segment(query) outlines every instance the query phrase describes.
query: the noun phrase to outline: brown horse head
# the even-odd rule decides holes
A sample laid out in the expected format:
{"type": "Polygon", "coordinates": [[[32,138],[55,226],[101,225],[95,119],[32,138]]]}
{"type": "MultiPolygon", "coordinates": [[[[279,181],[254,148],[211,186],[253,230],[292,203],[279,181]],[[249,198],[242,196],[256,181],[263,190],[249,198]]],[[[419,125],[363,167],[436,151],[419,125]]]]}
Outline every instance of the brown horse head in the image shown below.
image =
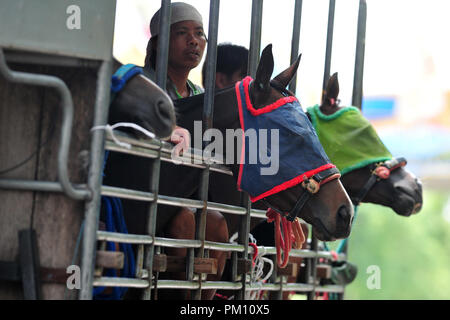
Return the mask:
{"type": "MultiPolygon", "coordinates": [[[[401,167],[392,171],[388,179],[381,179],[373,185],[362,200],[362,202],[368,202],[383,205],[391,208],[398,214],[404,216],[409,216],[420,211],[423,203],[422,192],[422,185],[419,179],[403,167],[401,167]]],[[[343,175],[341,179],[344,186],[351,198],[357,197],[360,191],[369,179],[372,174],[372,170],[369,165],[365,167],[351,171],[343,175]]],[[[323,98],[320,108],[321,112],[326,115],[330,115],[341,109],[336,103],[339,92],[339,85],[337,72],[330,77],[323,98]]]]}
{"type": "MultiPolygon", "coordinates": [[[[173,103],[169,96],[152,81],[141,74],[139,74],[130,79],[123,88],[113,99],[110,106],[109,124],[113,124],[119,122],[132,122],[152,132],[158,137],[163,139],[169,137],[175,126],[175,115],[173,103]]],[[[117,70],[121,65],[118,61],[114,60],[113,70],[117,70]]]]}
{"type": "MultiPolygon", "coordinates": [[[[327,241],[348,237],[353,216],[353,206],[339,179],[333,179],[321,186],[318,192],[312,195],[299,212],[298,216],[314,226],[317,237],[322,240],[327,241]]],[[[270,81],[274,65],[271,44],[263,50],[257,70],[256,78],[249,84],[249,96],[253,108],[260,109],[282,98],[287,91],[284,87],[288,84],[296,72],[300,57],[287,69],[270,81]]],[[[235,130],[241,128],[236,87],[222,89],[215,93],[214,104],[213,128],[218,129],[223,137],[227,136],[230,129],[235,130]]],[[[191,97],[174,101],[178,117],[177,122],[180,126],[188,129],[194,136],[191,141],[197,140],[194,128],[194,122],[203,119],[203,110],[204,94],[191,97]]],[[[282,212],[291,212],[299,199],[307,192],[299,183],[298,185],[285,189],[275,194],[265,197],[266,204],[282,212]]],[[[239,173],[239,151],[235,143],[233,151],[234,161],[227,161],[237,181],[239,173]]],[[[269,178],[260,175],[254,178],[252,183],[256,185],[269,178]]],[[[228,148],[219,152],[228,159],[229,152],[228,148]]],[[[317,145],[322,153],[323,149],[317,140],[317,145]]],[[[305,154],[312,150],[305,148],[305,154]]],[[[300,136],[292,136],[293,141],[300,136]]],[[[280,164],[283,165],[283,159],[280,159],[280,164]]]]}
{"type": "MultiPolygon", "coordinates": [[[[320,240],[327,241],[348,237],[350,233],[350,228],[353,217],[353,208],[349,198],[339,179],[333,179],[322,185],[317,193],[313,194],[300,212],[298,216],[313,226],[316,235],[320,240]]],[[[263,50],[257,70],[256,76],[251,87],[251,96],[254,108],[261,108],[270,104],[278,100],[284,96],[279,89],[287,86],[296,73],[300,60],[301,56],[288,68],[274,78],[271,85],[271,77],[274,66],[271,44],[263,50]]],[[[288,212],[293,208],[297,201],[306,191],[300,184],[271,196],[266,199],[273,206],[279,208],[279,211],[288,212]]],[[[284,91],[286,95],[287,90],[284,91]]]]}

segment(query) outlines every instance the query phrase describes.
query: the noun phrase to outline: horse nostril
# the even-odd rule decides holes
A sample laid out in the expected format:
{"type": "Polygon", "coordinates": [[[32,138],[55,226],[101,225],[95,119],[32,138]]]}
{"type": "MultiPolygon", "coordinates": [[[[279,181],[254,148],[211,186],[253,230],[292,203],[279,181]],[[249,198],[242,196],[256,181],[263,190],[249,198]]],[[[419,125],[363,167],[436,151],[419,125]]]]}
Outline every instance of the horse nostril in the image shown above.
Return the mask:
{"type": "Polygon", "coordinates": [[[345,219],[349,218],[350,215],[346,207],[345,206],[341,206],[338,211],[338,214],[340,218],[345,219]]]}

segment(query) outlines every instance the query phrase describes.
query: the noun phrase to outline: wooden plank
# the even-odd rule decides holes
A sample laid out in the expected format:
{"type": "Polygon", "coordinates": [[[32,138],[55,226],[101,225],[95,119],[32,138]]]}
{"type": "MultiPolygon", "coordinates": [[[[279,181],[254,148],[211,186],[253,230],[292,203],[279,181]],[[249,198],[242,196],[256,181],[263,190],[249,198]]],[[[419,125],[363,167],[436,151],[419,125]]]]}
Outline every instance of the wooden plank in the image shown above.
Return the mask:
{"type": "MultiPolygon", "coordinates": [[[[155,255],[154,262],[154,266],[152,270],[162,272],[186,272],[186,257],[179,256],[175,256],[155,255]]],[[[194,258],[194,273],[217,274],[218,264],[217,259],[211,258],[194,258]]]]}
{"type": "Polygon", "coordinates": [[[277,269],[278,275],[293,277],[297,277],[298,273],[298,264],[289,262],[286,266],[285,268],[279,268],[277,269]]]}
{"type": "Polygon", "coordinates": [[[124,264],[124,253],[119,251],[115,252],[111,251],[108,251],[98,250],[96,254],[96,266],[104,268],[121,269],[123,268],[124,264]]]}
{"type": "Polygon", "coordinates": [[[253,260],[249,259],[238,258],[237,265],[237,274],[241,274],[245,273],[245,274],[250,272],[252,267],[252,261],[253,260]]]}
{"type": "Polygon", "coordinates": [[[331,272],[332,268],[330,265],[322,264],[318,264],[316,268],[317,269],[316,274],[318,278],[326,279],[330,279],[331,277],[331,272]]]}
{"type": "Polygon", "coordinates": [[[167,268],[167,255],[163,254],[156,254],[155,256],[154,254],[153,265],[153,271],[158,272],[166,272],[167,268]]]}

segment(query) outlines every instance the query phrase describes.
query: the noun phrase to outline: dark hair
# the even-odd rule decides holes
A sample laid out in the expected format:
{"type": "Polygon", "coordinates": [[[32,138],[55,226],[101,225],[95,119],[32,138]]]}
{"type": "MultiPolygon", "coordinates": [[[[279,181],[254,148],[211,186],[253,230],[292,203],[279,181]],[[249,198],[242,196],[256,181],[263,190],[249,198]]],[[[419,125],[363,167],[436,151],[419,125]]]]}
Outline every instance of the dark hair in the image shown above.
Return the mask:
{"type": "Polygon", "coordinates": [[[147,69],[151,68],[155,70],[156,68],[156,52],[157,36],[154,36],[149,39],[147,46],[146,52],[145,63],[144,68],[147,69]]]}
{"type": "MultiPolygon", "coordinates": [[[[243,75],[247,75],[248,55],[248,49],[242,46],[236,45],[229,43],[223,43],[218,45],[217,49],[217,53],[216,72],[220,72],[231,78],[234,73],[239,70],[243,75]]],[[[202,68],[202,82],[204,87],[204,84],[206,72],[206,64],[204,64],[202,68]]]]}

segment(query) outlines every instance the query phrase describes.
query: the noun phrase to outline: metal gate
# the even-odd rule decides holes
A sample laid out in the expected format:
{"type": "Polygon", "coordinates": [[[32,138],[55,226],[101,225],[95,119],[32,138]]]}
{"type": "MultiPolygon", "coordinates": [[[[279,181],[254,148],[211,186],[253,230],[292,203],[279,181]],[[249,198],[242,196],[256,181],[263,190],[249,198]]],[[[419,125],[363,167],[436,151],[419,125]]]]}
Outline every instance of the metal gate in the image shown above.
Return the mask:
{"type": "MultiPolygon", "coordinates": [[[[250,281],[245,266],[254,250],[248,244],[250,221],[251,217],[265,218],[265,212],[253,209],[247,195],[242,206],[234,206],[217,203],[208,202],[208,187],[210,172],[215,171],[224,174],[232,174],[223,164],[201,165],[200,198],[196,200],[164,196],[158,193],[159,175],[161,161],[172,161],[170,155],[172,146],[156,139],[143,142],[118,133],[119,139],[132,144],[131,149],[122,148],[118,146],[100,130],[93,132],[90,149],[90,165],[89,178],[86,185],[76,186],[70,183],[64,169],[67,162],[66,149],[71,137],[63,134],[69,130],[64,124],[58,162],[59,182],[35,181],[0,180],[0,189],[35,190],[50,192],[64,192],[70,197],[85,202],[85,217],[82,246],[81,269],[81,290],[78,299],[92,299],[93,286],[116,287],[131,287],[143,289],[143,299],[150,299],[153,288],[164,289],[170,288],[195,290],[194,299],[200,299],[202,290],[211,289],[235,290],[237,299],[245,299],[246,291],[263,290],[277,292],[277,298],[281,298],[284,291],[294,291],[308,295],[308,299],[314,299],[316,292],[327,292],[338,293],[342,299],[345,287],[339,285],[319,286],[316,280],[316,266],[318,258],[333,259],[332,253],[318,250],[317,240],[313,235],[309,250],[292,250],[289,256],[306,258],[306,281],[302,283],[286,283],[286,275],[275,269],[270,281],[264,284],[255,284],[250,281]],[[120,234],[98,230],[98,223],[101,195],[105,195],[150,202],[148,235],[120,234]],[[148,158],[152,163],[152,174],[151,189],[146,192],[101,186],[101,173],[104,150],[116,152],[130,153],[148,158]],[[136,262],[136,279],[99,277],[95,276],[96,243],[107,241],[136,244],[138,248],[136,262]],[[155,233],[157,209],[158,204],[201,209],[200,221],[197,225],[197,238],[193,240],[180,240],[156,237],[155,233]],[[239,215],[241,219],[241,228],[238,234],[238,244],[216,243],[205,240],[206,216],[208,208],[222,213],[239,215]],[[155,263],[154,258],[160,251],[160,247],[183,247],[188,249],[186,260],[186,279],[182,281],[158,279],[158,272],[153,273],[155,263]],[[233,281],[204,281],[204,273],[193,270],[195,259],[208,257],[208,250],[231,251],[233,281]]],[[[210,0],[210,6],[207,55],[206,66],[206,82],[203,116],[203,128],[208,129],[212,124],[215,71],[220,0],[210,0]]],[[[104,57],[86,57],[102,63],[99,69],[95,110],[94,126],[105,125],[108,113],[109,89],[111,70],[111,55],[104,57]]],[[[361,108],[366,10],[366,0],[360,0],[352,104],[361,108]]],[[[161,22],[157,59],[157,84],[165,88],[169,39],[170,0],[161,0],[161,22]]],[[[263,0],[252,0],[251,33],[248,74],[254,78],[260,55],[263,0]]],[[[328,24],[324,78],[324,86],[330,74],[331,51],[333,35],[335,0],[329,0],[328,24]]],[[[298,56],[302,10],[302,0],[295,0],[295,4],[291,56],[291,63],[298,56]]],[[[5,63],[2,51],[0,49],[0,64],[4,75],[15,81],[22,76],[9,71],[5,63]]],[[[266,250],[266,254],[273,257],[276,253],[275,248],[259,248],[266,250]]],[[[295,93],[296,83],[294,79],[288,88],[295,93]]],[[[64,123],[70,123],[70,110],[65,117],[64,123]]],[[[61,96],[67,96],[67,92],[61,84],[61,96]]],[[[338,260],[346,260],[346,253],[338,255],[338,260]]],[[[114,21],[113,14],[108,11],[110,21],[114,21]]],[[[0,42],[0,47],[5,47],[6,43],[0,42]]],[[[23,80],[29,83],[37,83],[30,80],[23,80]]],[[[72,51],[67,55],[75,55],[72,51]]],[[[66,59],[73,62],[79,60],[66,59]]],[[[29,50],[36,50],[35,46],[29,50]]]]}
{"type": "MultiPolygon", "coordinates": [[[[236,290],[236,299],[244,299],[246,291],[263,290],[278,292],[277,298],[281,298],[283,291],[294,291],[307,294],[309,299],[314,299],[316,292],[338,293],[342,299],[345,287],[339,285],[319,286],[316,281],[316,264],[318,258],[333,259],[332,253],[325,251],[318,251],[317,240],[313,235],[309,250],[292,250],[289,256],[306,258],[306,283],[286,283],[286,276],[276,269],[269,283],[261,284],[252,284],[243,266],[253,252],[253,248],[248,245],[250,217],[265,218],[265,212],[251,208],[251,204],[247,196],[241,207],[209,202],[207,197],[210,171],[215,171],[230,175],[231,171],[221,164],[209,165],[203,164],[200,185],[200,199],[194,200],[158,195],[159,170],[161,161],[171,161],[170,155],[171,145],[157,141],[151,141],[145,144],[126,137],[121,137],[134,146],[129,150],[118,147],[112,140],[107,138],[105,148],[112,151],[130,153],[153,159],[151,190],[147,193],[130,190],[121,190],[109,187],[102,187],[102,194],[150,202],[149,234],[145,236],[139,235],[127,235],[93,230],[85,235],[85,246],[91,248],[96,240],[120,242],[137,244],[139,248],[137,260],[137,279],[109,278],[95,278],[91,284],[92,275],[88,274],[83,279],[83,284],[80,299],[91,299],[92,286],[118,286],[142,288],[144,292],[144,298],[149,299],[156,284],[158,289],[174,288],[195,290],[195,298],[200,299],[202,289],[221,289],[236,290]],[[155,226],[157,204],[191,207],[201,209],[200,222],[197,226],[197,238],[193,240],[179,240],[155,237],[155,226]],[[217,243],[205,241],[206,213],[208,209],[216,210],[222,213],[240,215],[241,219],[241,228],[238,234],[238,244],[217,243]],[[152,274],[155,253],[165,246],[172,246],[187,248],[186,279],[182,281],[157,279],[157,273],[152,274]],[[231,251],[233,282],[219,281],[204,281],[202,274],[194,272],[194,259],[208,256],[208,250],[231,251]]],[[[203,120],[203,126],[206,130],[212,126],[214,87],[219,11],[219,0],[211,0],[210,5],[207,55],[203,120]]],[[[359,10],[353,95],[352,104],[361,108],[366,9],[366,2],[361,0],[359,10]]],[[[169,11],[170,1],[161,0],[161,8],[160,43],[157,56],[157,84],[164,88],[166,77],[170,18],[169,11]]],[[[248,74],[254,78],[260,55],[263,0],[252,0],[251,35],[248,74]]],[[[324,76],[324,87],[330,75],[331,51],[333,35],[335,0],[330,0],[329,7],[326,53],[324,76]]],[[[291,63],[298,57],[302,4],[302,0],[295,0],[295,6],[291,56],[291,63]]],[[[86,250],[83,256],[84,266],[92,264],[92,256],[86,250]]],[[[277,253],[274,247],[263,249],[272,257],[277,253]]],[[[296,84],[294,79],[288,88],[295,93],[296,84]]],[[[346,260],[346,253],[338,255],[338,261],[346,260]]]]}

